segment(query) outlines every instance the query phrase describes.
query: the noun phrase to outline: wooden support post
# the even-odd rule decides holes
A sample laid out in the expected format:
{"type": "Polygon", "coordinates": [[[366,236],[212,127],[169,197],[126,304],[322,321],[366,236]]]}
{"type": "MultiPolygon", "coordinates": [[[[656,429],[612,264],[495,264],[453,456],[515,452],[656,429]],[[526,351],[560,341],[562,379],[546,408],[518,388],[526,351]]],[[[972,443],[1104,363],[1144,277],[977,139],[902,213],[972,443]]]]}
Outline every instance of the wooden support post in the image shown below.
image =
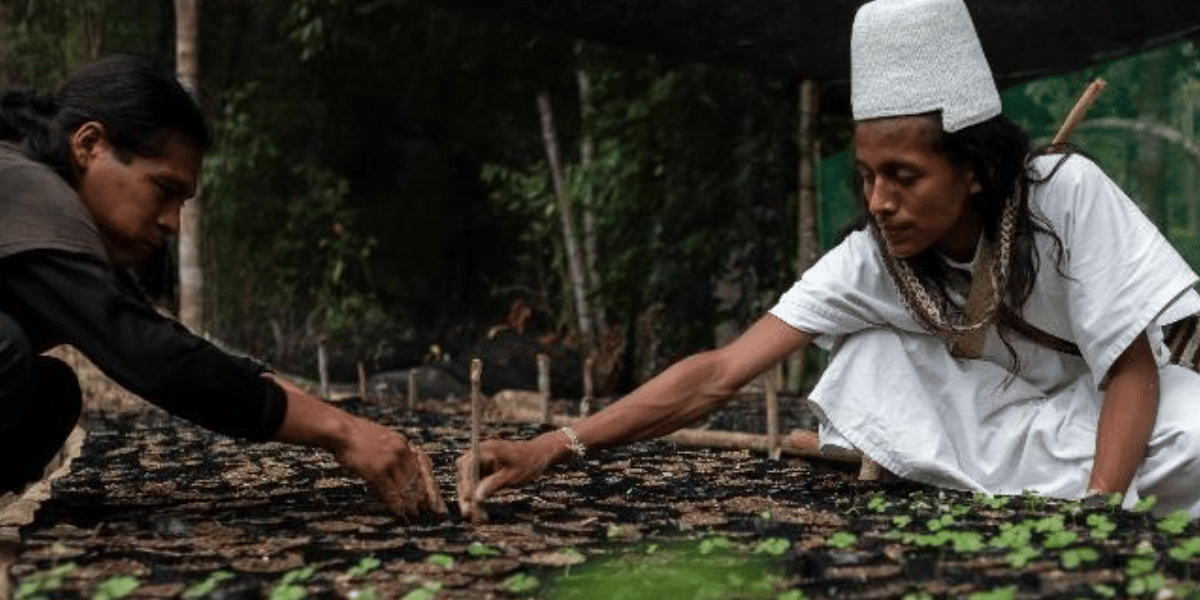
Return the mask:
{"type": "Polygon", "coordinates": [[[551,412],[550,408],[551,396],[550,367],[550,358],[548,355],[539,353],[536,358],[537,362],[537,377],[538,389],[542,399],[542,417],[541,422],[549,424],[551,412]]]}
{"type": "Polygon", "coordinates": [[[365,370],[364,364],[361,360],[357,362],[358,385],[359,397],[361,400],[366,401],[368,397],[367,394],[367,390],[365,370]]]}
{"type": "Polygon", "coordinates": [[[410,369],[407,375],[407,397],[406,395],[407,411],[410,417],[413,413],[414,409],[418,399],[417,397],[418,393],[417,389],[415,369],[410,369]]]}
{"type": "Polygon", "coordinates": [[[593,379],[594,363],[594,356],[589,356],[584,360],[583,377],[583,396],[581,400],[579,413],[581,417],[586,417],[590,413],[591,405],[594,395],[594,383],[593,379]]]}
{"type": "Polygon", "coordinates": [[[317,349],[318,369],[319,384],[318,395],[324,399],[328,399],[330,395],[330,384],[328,370],[326,339],[323,334],[318,337],[317,349]]]}
{"type": "MultiPolygon", "coordinates": [[[[470,445],[472,458],[469,471],[469,489],[474,490],[478,488],[480,469],[480,449],[482,396],[481,387],[482,361],[476,358],[471,360],[470,375],[471,401],[471,418],[470,445]]],[[[485,521],[487,517],[480,505],[472,497],[472,523],[477,523],[485,521]]]]}
{"type": "Polygon", "coordinates": [[[864,454],[861,460],[859,479],[865,481],[877,481],[881,478],[883,471],[882,466],[864,454]]]}
{"type": "Polygon", "coordinates": [[[778,388],[781,382],[781,364],[776,364],[763,375],[763,380],[766,402],[766,423],[768,442],[768,455],[771,460],[778,460],[781,454],[779,430],[780,426],[778,399],[778,388]]]}

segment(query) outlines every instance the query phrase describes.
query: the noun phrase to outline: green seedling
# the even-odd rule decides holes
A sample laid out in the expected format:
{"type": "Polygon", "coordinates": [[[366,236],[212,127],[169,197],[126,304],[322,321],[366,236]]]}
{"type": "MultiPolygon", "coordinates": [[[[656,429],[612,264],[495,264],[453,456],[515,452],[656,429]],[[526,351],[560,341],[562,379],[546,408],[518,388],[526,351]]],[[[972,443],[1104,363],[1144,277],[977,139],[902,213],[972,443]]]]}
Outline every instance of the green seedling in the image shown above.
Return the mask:
{"type": "Polygon", "coordinates": [[[938,531],[947,527],[954,522],[954,517],[950,514],[945,514],[940,517],[929,521],[925,524],[930,531],[938,531]]]}
{"type": "Polygon", "coordinates": [[[803,591],[796,589],[783,591],[777,598],[776,600],[807,600],[807,598],[803,591]]]}
{"type": "Polygon", "coordinates": [[[353,590],[346,595],[349,600],[380,600],[378,591],[373,587],[365,587],[353,590]]]}
{"type": "Polygon", "coordinates": [[[1189,562],[1200,555],[1200,537],[1193,537],[1185,540],[1176,546],[1168,550],[1168,556],[1174,560],[1181,562],[1189,562]]]}
{"type": "Polygon", "coordinates": [[[1102,583],[1097,583],[1092,585],[1092,590],[1099,596],[1103,598],[1112,598],[1116,596],[1117,592],[1116,588],[1102,583]]]}
{"type": "Polygon", "coordinates": [[[52,592],[61,588],[65,578],[75,570],[76,564],[71,562],[56,566],[48,570],[32,574],[28,577],[24,578],[13,596],[13,600],[33,600],[46,598],[48,592],[52,592]]]}
{"type": "Polygon", "coordinates": [[[220,584],[229,579],[233,578],[234,574],[228,571],[219,570],[211,573],[203,580],[190,586],[182,593],[181,598],[184,600],[191,600],[205,596],[210,594],[218,588],[220,584]]]}
{"type": "Polygon", "coordinates": [[[1074,569],[1085,563],[1095,562],[1100,557],[1099,553],[1096,549],[1088,547],[1071,548],[1064,551],[1061,557],[1061,562],[1064,568],[1069,569],[1074,569]]]}
{"type": "Polygon", "coordinates": [[[847,548],[855,544],[857,540],[857,536],[851,532],[845,531],[838,531],[831,535],[826,541],[826,545],[836,548],[843,549],[847,548]]]}
{"type": "Polygon", "coordinates": [[[1157,496],[1153,495],[1148,495],[1143,497],[1130,508],[1130,512],[1139,513],[1148,513],[1156,506],[1158,501],[1157,496]]]}
{"type": "Polygon", "coordinates": [[[1106,539],[1116,528],[1116,524],[1103,514],[1093,513],[1086,516],[1086,523],[1090,530],[1090,537],[1097,539],[1106,539]]]}
{"type": "Polygon", "coordinates": [[[1000,509],[1008,505],[1011,497],[1007,496],[990,496],[980,493],[976,493],[973,497],[973,502],[981,506],[994,510],[1000,509]]]}
{"type": "Polygon", "coordinates": [[[1065,530],[1054,531],[1047,535],[1043,543],[1043,547],[1050,549],[1064,548],[1075,542],[1078,536],[1074,531],[1065,530]]]}
{"type": "Polygon", "coordinates": [[[1045,506],[1047,499],[1036,492],[1032,490],[1024,490],[1020,496],[1026,510],[1033,512],[1040,511],[1045,506]]]}
{"type": "Polygon", "coordinates": [[[438,582],[427,582],[418,587],[408,592],[401,600],[434,600],[442,587],[442,584],[438,582]]]}
{"type": "Polygon", "coordinates": [[[973,593],[968,596],[968,600],[1013,600],[1016,596],[1016,586],[1006,586],[992,590],[973,593]]]}
{"type": "Polygon", "coordinates": [[[716,550],[721,549],[729,549],[732,545],[731,541],[727,538],[722,536],[717,537],[707,538],[701,541],[698,548],[700,554],[705,555],[710,554],[716,550]]]}
{"type": "Polygon", "coordinates": [[[1126,591],[1133,596],[1137,596],[1156,593],[1166,585],[1165,577],[1159,573],[1155,573],[1132,578],[1127,582],[1126,591]]]}
{"type": "Polygon", "coordinates": [[[1064,518],[1062,514],[1055,514],[1037,520],[1034,524],[1034,529],[1038,532],[1042,533],[1063,531],[1065,529],[1064,518]]]}
{"type": "Polygon", "coordinates": [[[1131,557],[1128,561],[1126,565],[1125,571],[1129,576],[1134,577],[1148,574],[1154,571],[1156,566],[1156,559],[1152,557],[1142,557],[1131,557]]]}
{"type": "Polygon", "coordinates": [[[500,556],[502,553],[498,550],[487,546],[477,541],[470,544],[467,548],[468,556],[477,557],[500,556]]]}
{"type": "Polygon", "coordinates": [[[1015,549],[1028,547],[1032,539],[1032,526],[1028,522],[1019,524],[1003,523],[1000,526],[1000,533],[989,541],[989,545],[996,547],[1001,547],[1015,549]]]}
{"type": "Polygon", "coordinates": [[[352,578],[360,578],[381,566],[381,561],[375,557],[369,555],[362,558],[355,566],[348,570],[347,575],[352,578]]]}
{"type": "Polygon", "coordinates": [[[130,594],[140,586],[140,581],[134,576],[123,575],[109,578],[98,585],[93,592],[91,596],[91,600],[118,600],[124,598],[130,594]]]}
{"type": "Polygon", "coordinates": [[[518,573],[509,577],[503,582],[502,586],[508,591],[515,594],[519,594],[536,590],[540,584],[539,580],[534,576],[524,573],[518,573]]]}
{"type": "Polygon", "coordinates": [[[964,532],[951,532],[950,538],[954,551],[959,553],[976,552],[982,550],[986,545],[981,534],[971,531],[964,532]]]}
{"type": "Polygon", "coordinates": [[[1159,520],[1156,526],[1158,530],[1171,535],[1178,535],[1184,531],[1193,518],[1187,510],[1179,509],[1169,513],[1159,520]]]}
{"type": "Polygon", "coordinates": [[[1027,546],[1016,548],[1007,554],[1006,553],[1005,560],[1012,568],[1023,568],[1032,560],[1040,555],[1040,551],[1034,548],[1027,546]]]}
{"type": "Polygon", "coordinates": [[[955,517],[960,517],[965,515],[969,513],[971,509],[970,506],[962,504],[953,504],[949,509],[949,514],[955,517]]]}
{"type": "Polygon", "coordinates": [[[436,565],[447,570],[454,568],[455,561],[453,557],[449,555],[441,553],[434,553],[425,558],[425,562],[436,565]]]}
{"type": "Polygon", "coordinates": [[[911,592],[903,596],[901,600],[934,600],[932,595],[927,592],[923,591],[916,592],[911,592]]]}
{"type": "Polygon", "coordinates": [[[754,554],[764,554],[772,556],[780,556],[786,553],[791,547],[792,543],[789,539],[777,537],[773,537],[760,541],[754,550],[754,554]]]}
{"type": "Polygon", "coordinates": [[[886,512],[891,506],[890,502],[880,494],[877,494],[872,497],[868,503],[868,509],[878,513],[886,512]]]}
{"type": "Polygon", "coordinates": [[[892,520],[893,524],[898,528],[904,528],[912,522],[912,517],[907,515],[895,515],[892,520]]]}
{"type": "Polygon", "coordinates": [[[315,572],[315,568],[311,566],[297,569],[287,572],[273,588],[270,593],[269,600],[299,600],[307,596],[307,591],[302,584],[312,577],[315,572]]]}

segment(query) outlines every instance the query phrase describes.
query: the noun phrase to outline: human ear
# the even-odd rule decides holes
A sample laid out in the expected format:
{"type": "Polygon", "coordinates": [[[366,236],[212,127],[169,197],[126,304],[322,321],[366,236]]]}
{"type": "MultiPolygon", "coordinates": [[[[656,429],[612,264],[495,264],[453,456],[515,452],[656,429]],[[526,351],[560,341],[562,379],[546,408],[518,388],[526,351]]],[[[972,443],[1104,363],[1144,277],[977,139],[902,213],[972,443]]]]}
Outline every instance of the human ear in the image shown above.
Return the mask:
{"type": "Polygon", "coordinates": [[[71,133],[68,139],[70,157],[76,170],[81,173],[86,171],[92,160],[96,158],[100,151],[107,148],[107,131],[102,123],[95,121],[88,121],[71,133]]]}

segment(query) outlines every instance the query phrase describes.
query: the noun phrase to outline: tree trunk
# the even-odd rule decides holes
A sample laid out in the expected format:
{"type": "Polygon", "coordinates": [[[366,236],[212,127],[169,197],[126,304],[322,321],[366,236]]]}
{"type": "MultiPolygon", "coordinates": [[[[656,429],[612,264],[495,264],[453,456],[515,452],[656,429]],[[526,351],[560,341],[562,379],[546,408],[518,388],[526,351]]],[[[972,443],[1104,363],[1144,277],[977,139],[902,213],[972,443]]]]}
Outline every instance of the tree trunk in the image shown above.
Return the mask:
{"type": "MultiPolygon", "coordinates": [[[[195,332],[203,334],[203,287],[201,261],[201,210],[200,193],[198,189],[196,195],[185,203],[181,212],[178,239],[179,269],[179,315],[182,325],[195,332]]],[[[199,22],[198,18],[200,0],[174,0],[176,20],[176,59],[177,79],[199,104],[197,44],[199,22]]]]}
{"type": "Polygon", "coordinates": [[[575,230],[575,218],[572,204],[565,188],[562,166],[558,149],[557,137],[548,93],[544,91],[537,96],[537,105],[539,112],[543,139],[555,194],[558,203],[567,259],[570,284],[575,303],[575,310],[580,333],[590,343],[594,338],[582,257],[575,230]]]}
{"type": "Polygon", "coordinates": [[[594,111],[590,78],[582,63],[582,42],[576,42],[575,49],[577,64],[577,80],[583,129],[580,151],[580,166],[585,177],[582,210],[582,223],[584,231],[584,261],[586,268],[586,282],[589,299],[593,306],[594,326],[596,335],[602,336],[607,322],[604,305],[596,300],[595,291],[599,281],[597,264],[598,260],[593,201],[594,200],[591,169],[594,152],[594,141],[591,135],[591,122],[594,111]]]}
{"type": "MultiPolygon", "coordinates": [[[[818,111],[818,89],[815,81],[805,79],[800,86],[800,115],[797,139],[799,148],[797,258],[797,279],[816,261],[818,251],[817,228],[817,196],[816,169],[819,147],[814,132],[818,111]]],[[[788,373],[786,387],[791,390],[799,390],[802,384],[804,369],[804,351],[792,353],[788,360],[788,373]]]]}

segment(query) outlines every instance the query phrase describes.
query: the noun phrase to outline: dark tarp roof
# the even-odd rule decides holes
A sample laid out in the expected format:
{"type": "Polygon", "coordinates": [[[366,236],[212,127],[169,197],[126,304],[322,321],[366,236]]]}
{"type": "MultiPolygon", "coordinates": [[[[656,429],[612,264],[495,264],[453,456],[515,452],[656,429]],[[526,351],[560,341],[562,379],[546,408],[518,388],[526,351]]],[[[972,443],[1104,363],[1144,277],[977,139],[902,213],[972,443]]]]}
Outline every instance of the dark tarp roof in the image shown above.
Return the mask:
{"type": "MultiPolygon", "coordinates": [[[[724,64],[822,82],[822,111],[848,112],[849,36],[854,12],[864,0],[439,0],[437,5],[461,8],[529,24],[536,29],[682,60],[724,64]]],[[[1038,77],[1070,71],[1141,51],[1200,32],[1200,0],[966,0],[990,63],[1002,89],[1038,77]]]]}

